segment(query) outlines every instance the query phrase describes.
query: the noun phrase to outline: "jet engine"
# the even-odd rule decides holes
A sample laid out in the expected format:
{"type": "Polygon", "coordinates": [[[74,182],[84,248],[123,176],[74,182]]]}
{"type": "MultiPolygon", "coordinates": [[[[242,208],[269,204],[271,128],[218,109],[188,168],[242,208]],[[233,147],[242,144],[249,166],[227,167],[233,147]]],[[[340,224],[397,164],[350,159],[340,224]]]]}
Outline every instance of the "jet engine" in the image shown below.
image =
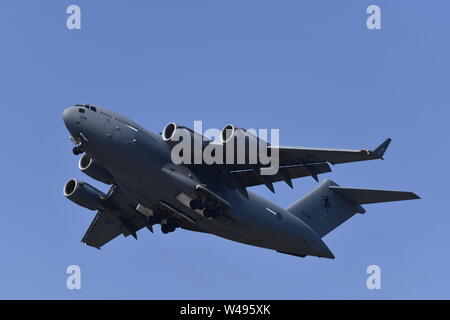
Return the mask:
{"type": "Polygon", "coordinates": [[[210,140],[202,135],[196,132],[191,129],[184,126],[178,125],[173,122],[169,122],[163,129],[162,136],[163,140],[171,144],[176,144],[181,141],[180,137],[189,136],[192,142],[197,142],[201,145],[210,140]]]}
{"type": "Polygon", "coordinates": [[[165,126],[162,133],[162,137],[165,142],[172,148],[177,145],[179,148],[172,150],[177,152],[184,160],[190,159],[191,163],[195,163],[194,156],[195,154],[200,155],[196,157],[201,159],[202,153],[205,147],[210,143],[209,139],[187,127],[178,125],[172,122],[171,122],[165,126]],[[190,156],[184,153],[189,152],[190,156]],[[183,142],[182,144],[179,142],[183,142]]]}
{"type": "Polygon", "coordinates": [[[225,144],[231,142],[233,139],[236,144],[241,139],[245,141],[245,145],[247,148],[249,144],[255,143],[256,146],[267,147],[268,143],[262,139],[261,139],[249,131],[241,128],[237,128],[231,124],[228,124],[222,129],[220,137],[221,138],[221,142],[225,144]]]}
{"type": "Polygon", "coordinates": [[[94,179],[104,183],[107,184],[113,184],[114,182],[113,178],[109,172],[104,167],[97,163],[92,159],[92,157],[87,154],[85,154],[80,158],[79,163],[79,169],[87,175],[94,179]]]}
{"type": "Polygon", "coordinates": [[[268,143],[251,132],[241,128],[237,128],[229,123],[221,130],[220,139],[224,146],[224,153],[227,158],[231,152],[234,156],[234,159],[239,162],[245,161],[245,163],[256,163],[258,154],[263,153],[270,155],[270,148],[267,150],[268,143]]]}
{"type": "Polygon", "coordinates": [[[96,210],[104,208],[103,203],[106,195],[102,192],[87,183],[71,179],[65,184],[64,189],[64,196],[75,203],[81,206],[91,210],[96,210]]]}

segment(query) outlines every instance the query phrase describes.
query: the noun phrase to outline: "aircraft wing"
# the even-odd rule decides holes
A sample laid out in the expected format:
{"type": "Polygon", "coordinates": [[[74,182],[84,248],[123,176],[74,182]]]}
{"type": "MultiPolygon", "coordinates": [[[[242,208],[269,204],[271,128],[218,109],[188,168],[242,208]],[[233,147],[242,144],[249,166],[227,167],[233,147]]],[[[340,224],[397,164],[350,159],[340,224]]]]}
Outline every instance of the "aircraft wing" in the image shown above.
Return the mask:
{"type": "Polygon", "coordinates": [[[82,239],[81,242],[98,249],[113,239],[122,234],[126,237],[130,235],[137,239],[136,232],[147,225],[135,209],[137,205],[118,186],[113,186],[108,193],[107,197],[113,205],[113,207],[98,211],[94,219],[82,239]]]}
{"type": "Polygon", "coordinates": [[[259,170],[265,170],[263,166],[256,164],[227,164],[222,167],[228,174],[232,181],[232,184],[242,192],[247,197],[245,189],[247,187],[259,185],[264,185],[274,193],[273,182],[284,181],[292,188],[292,184],[291,179],[308,176],[312,176],[318,182],[318,176],[316,175],[332,171],[327,163],[336,164],[361,161],[377,159],[382,159],[385,152],[391,141],[390,137],[373,150],[354,150],[332,149],[307,148],[299,147],[281,147],[267,146],[272,149],[271,154],[274,155],[274,148],[278,149],[279,161],[279,170],[277,174],[273,175],[261,175],[259,170]]]}
{"type": "MultiPolygon", "coordinates": [[[[308,148],[298,147],[276,147],[279,150],[280,166],[293,165],[301,163],[307,163],[328,162],[332,164],[336,164],[369,160],[378,159],[382,159],[385,152],[391,141],[391,139],[386,139],[382,144],[372,151],[370,150],[353,150],[331,149],[308,148]]],[[[274,147],[268,147],[271,148],[276,148],[274,147]]]]}
{"type": "Polygon", "coordinates": [[[104,245],[113,239],[122,234],[125,236],[132,235],[136,238],[136,232],[145,226],[141,219],[136,214],[131,221],[124,222],[118,217],[121,213],[108,210],[105,211],[98,211],[98,212],[88,229],[81,241],[87,245],[100,249],[104,245]]]}

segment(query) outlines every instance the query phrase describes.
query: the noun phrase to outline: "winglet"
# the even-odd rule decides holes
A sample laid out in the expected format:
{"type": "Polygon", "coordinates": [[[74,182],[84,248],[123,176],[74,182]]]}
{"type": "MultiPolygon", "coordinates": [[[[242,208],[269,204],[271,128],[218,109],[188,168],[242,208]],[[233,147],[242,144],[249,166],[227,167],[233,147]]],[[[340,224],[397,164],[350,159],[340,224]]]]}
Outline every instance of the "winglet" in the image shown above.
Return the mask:
{"type": "Polygon", "coordinates": [[[388,147],[392,140],[393,139],[389,138],[387,139],[375,149],[372,151],[374,155],[376,155],[378,158],[383,159],[383,156],[388,147]]]}

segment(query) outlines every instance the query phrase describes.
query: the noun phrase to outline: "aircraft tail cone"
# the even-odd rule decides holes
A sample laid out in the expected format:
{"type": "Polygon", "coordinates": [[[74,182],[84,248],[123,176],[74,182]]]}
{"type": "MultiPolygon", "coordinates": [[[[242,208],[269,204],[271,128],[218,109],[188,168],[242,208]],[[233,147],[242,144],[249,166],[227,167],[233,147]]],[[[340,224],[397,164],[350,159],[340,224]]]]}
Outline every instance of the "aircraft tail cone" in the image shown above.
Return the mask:
{"type": "Polygon", "coordinates": [[[322,257],[331,259],[335,259],[334,255],[324,242],[321,239],[320,242],[314,242],[307,240],[305,240],[306,245],[310,248],[315,252],[317,257],[322,257]]]}

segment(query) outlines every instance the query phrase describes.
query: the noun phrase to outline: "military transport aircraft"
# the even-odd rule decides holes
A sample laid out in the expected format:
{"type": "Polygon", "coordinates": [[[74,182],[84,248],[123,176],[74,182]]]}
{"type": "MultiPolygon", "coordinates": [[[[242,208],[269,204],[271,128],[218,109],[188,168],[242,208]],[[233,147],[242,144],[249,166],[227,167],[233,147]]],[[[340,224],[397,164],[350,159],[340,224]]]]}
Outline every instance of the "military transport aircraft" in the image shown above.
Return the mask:
{"type": "MultiPolygon", "coordinates": [[[[193,140],[200,139],[203,147],[213,142],[193,130],[170,122],[160,135],[153,133],[121,115],[100,107],[87,104],[78,104],[64,110],[63,119],[74,143],[73,154],[83,154],[79,161],[79,169],[92,178],[112,186],[106,194],[84,182],[72,179],[64,185],[64,194],[68,199],[85,208],[98,211],[81,242],[98,249],[119,235],[138,237],[136,232],[144,227],[153,232],[153,225],[160,224],[162,233],[169,233],[178,228],[212,234],[246,244],[271,249],[283,253],[301,257],[310,256],[334,258],[333,254],[322,239],[326,235],[357,213],[365,213],[362,204],[414,199],[420,198],[412,192],[360,189],[342,187],[327,178],[312,191],[288,207],[282,208],[248,191],[247,187],[265,185],[274,193],[273,182],[284,181],[292,188],[291,179],[310,176],[318,181],[317,175],[331,171],[329,164],[337,164],[382,158],[391,140],[389,138],[372,151],[366,150],[346,150],[272,146],[268,145],[269,149],[277,148],[279,159],[279,171],[272,175],[263,175],[264,164],[174,164],[171,158],[172,138],[177,131],[187,133],[193,140]]],[[[238,132],[246,131],[228,124],[222,132],[220,144],[226,145],[238,132]]]]}

